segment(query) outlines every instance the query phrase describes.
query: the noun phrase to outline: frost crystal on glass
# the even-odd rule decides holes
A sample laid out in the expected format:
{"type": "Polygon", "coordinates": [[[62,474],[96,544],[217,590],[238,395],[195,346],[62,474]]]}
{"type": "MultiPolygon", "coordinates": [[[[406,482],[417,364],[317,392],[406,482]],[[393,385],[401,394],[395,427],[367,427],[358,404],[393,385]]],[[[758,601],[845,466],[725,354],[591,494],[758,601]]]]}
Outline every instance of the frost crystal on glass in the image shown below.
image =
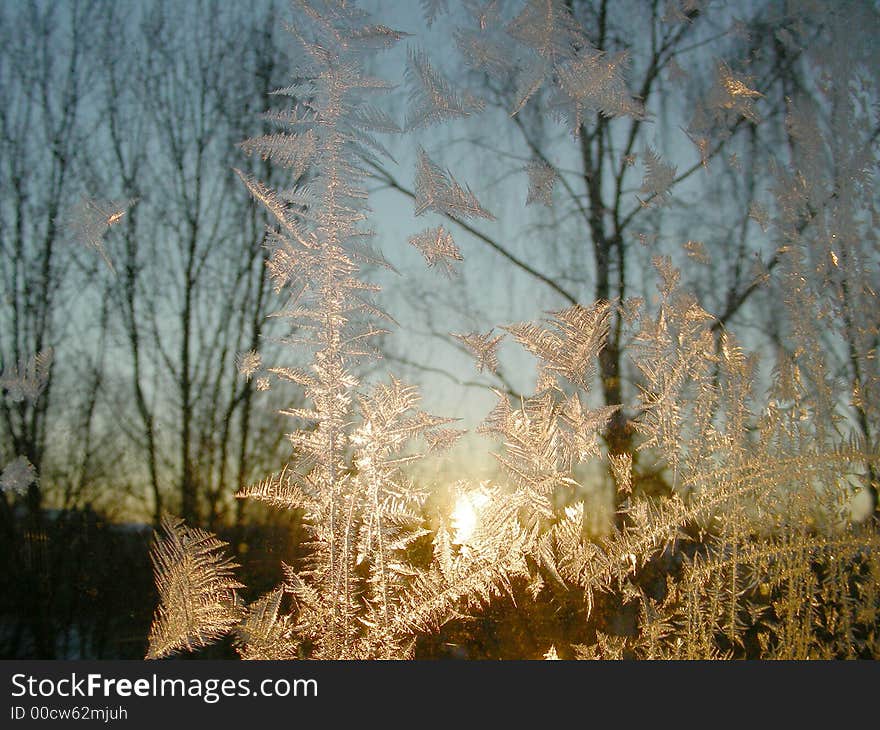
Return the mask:
{"type": "Polygon", "coordinates": [[[429,209],[442,214],[466,217],[482,217],[494,221],[494,216],[483,208],[470,188],[462,188],[450,174],[444,171],[428,157],[424,150],[420,148],[418,157],[416,182],[415,215],[421,215],[429,209]]]}
{"type": "Polygon", "coordinates": [[[82,198],[68,213],[62,224],[67,230],[70,239],[74,242],[97,251],[104,260],[109,269],[115,273],[115,268],[103,244],[103,237],[109,228],[121,222],[128,210],[136,201],[133,199],[121,201],[106,201],[89,198],[82,198]]]}
{"type": "Polygon", "coordinates": [[[461,341],[475,356],[475,363],[478,371],[482,372],[485,368],[494,373],[498,367],[497,350],[498,345],[503,338],[503,335],[491,338],[492,330],[484,334],[477,333],[463,334],[450,333],[453,337],[461,341]]]}
{"type": "Polygon", "coordinates": [[[552,194],[554,184],[557,178],[557,173],[551,166],[540,160],[537,160],[530,163],[527,168],[529,185],[526,202],[526,206],[532,203],[538,202],[548,207],[552,207],[553,203],[553,198],[552,194]]]}
{"type": "Polygon", "coordinates": [[[454,262],[464,260],[450,233],[442,225],[436,228],[426,230],[409,238],[408,242],[422,253],[429,267],[437,266],[447,275],[455,274],[454,262]]]}
{"type": "Polygon", "coordinates": [[[0,375],[0,388],[6,391],[6,397],[10,402],[35,401],[40,395],[46,386],[48,380],[53,358],[53,348],[48,348],[24,361],[19,362],[17,367],[4,368],[0,375]]]}
{"type": "Polygon", "coordinates": [[[8,463],[0,475],[0,490],[20,494],[25,494],[29,486],[37,481],[37,473],[35,468],[25,456],[20,456],[8,463]]]}
{"type": "Polygon", "coordinates": [[[410,130],[435,123],[462,117],[467,117],[482,111],[485,106],[484,102],[467,93],[461,93],[452,88],[448,80],[428,62],[427,56],[423,53],[410,49],[408,55],[408,61],[406,69],[406,78],[410,88],[410,105],[406,118],[405,129],[410,130]]]}
{"type": "Polygon", "coordinates": [[[239,374],[249,380],[253,375],[259,371],[262,365],[262,360],[260,354],[253,350],[241,353],[236,358],[236,364],[239,374]]]}

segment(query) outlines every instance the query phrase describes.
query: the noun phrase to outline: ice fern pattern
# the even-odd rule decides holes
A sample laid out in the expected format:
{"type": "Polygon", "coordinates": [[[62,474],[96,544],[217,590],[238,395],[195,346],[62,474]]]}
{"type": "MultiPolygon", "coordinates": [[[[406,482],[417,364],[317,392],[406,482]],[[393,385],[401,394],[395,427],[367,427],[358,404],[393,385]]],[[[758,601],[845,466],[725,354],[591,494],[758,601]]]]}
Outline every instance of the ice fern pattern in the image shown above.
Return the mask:
{"type": "MultiPolygon", "coordinates": [[[[643,298],[571,302],[540,320],[500,328],[536,362],[534,388],[519,394],[496,389],[497,402],[477,431],[492,442],[498,477],[475,484],[463,479],[432,489],[417,483],[415,465],[448,449],[462,433],[452,418],[422,411],[417,390],[391,375],[361,383],[362,365],[393,321],[377,304],[378,286],[362,278],[363,264],[391,265],[369,243],[366,177],[388,157],[377,135],[399,131],[396,122],[372,104],[391,84],[362,72],[369,57],[403,37],[346,3],[297,0],[290,30],[304,60],[292,85],[277,92],[291,98],[292,110],[266,116],[285,131],[248,140],[241,147],[290,171],[290,187],[280,191],[241,173],[246,189],[275,219],[267,231],[267,274],[283,303],[275,316],[288,323],[289,362],[265,363],[252,351],[239,359],[241,373],[287,382],[304,398],[280,412],[291,420],[289,463],[236,495],[302,514],[307,537],[278,587],[245,605],[220,540],[167,517],[153,552],[161,600],[150,638],[150,657],[198,648],[227,633],[242,658],[388,659],[413,657],[419,638],[452,629],[496,601],[577,605],[582,641],[548,643],[532,658],[840,658],[880,656],[880,549],[876,519],[878,394],[876,252],[869,228],[875,193],[870,172],[877,161],[846,130],[874,139],[855,105],[839,104],[840,116],[825,130],[798,104],[789,105],[792,160],[772,164],[767,200],[759,201],[762,232],[783,243],[754,284],[778,287],[778,317],[785,325],[777,352],[751,353],[720,316],[688,290],[671,256],[653,256],[655,289],[643,298]],[[829,323],[848,337],[852,379],[841,378],[837,351],[822,344],[829,323]],[[629,349],[624,371],[600,377],[612,334],[629,349]],[[615,510],[597,531],[591,490],[611,488],[615,510]],[[818,150],[839,155],[845,168],[831,173],[817,164],[818,150]],[[624,377],[633,397],[603,405],[600,395],[621,388],[624,377]],[[629,617],[623,629],[607,619],[616,611],[629,617]],[[610,437],[611,427],[628,435],[624,448],[610,437]],[[872,502],[864,515],[853,510],[858,499],[872,502]],[[306,366],[290,365],[304,351],[311,359],[306,366]]],[[[515,116],[539,99],[577,136],[590,115],[604,131],[620,116],[640,124],[646,112],[624,82],[630,58],[594,49],[582,24],[562,0],[528,0],[504,23],[496,4],[467,3],[456,41],[466,60],[496,78],[507,67],[515,116]]],[[[755,106],[762,96],[751,79],[719,63],[713,88],[685,132],[700,149],[694,171],[706,168],[712,131],[718,123],[758,122],[755,106]]],[[[478,113],[481,103],[455,91],[418,50],[410,50],[407,76],[412,91],[405,129],[478,113]]],[[[472,193],[418,147],[413,214],[494,220],[472,193]]],[[[669,202],[678,170],[651,147],[642,147],[644,208],[669,202]]],[[[409,238],[430,266],[448,271],[464,258],[446,227],[436,226],[409,238]]],[[[452,334],[485,375],[498,374],[500,334],[452,334]]],[[[543,158],[528,164],[528,202],[552,203],[553,183],[563,175],[543,158]]],[[[697,16],[696,4],[668,3],[668,22],[686,27],[697,16]]],[[[706,262],[705,246],[686,238],[683,254],[706,262]]],[[[446,10],[445,2],[422,3],[429,25],[446,10]]],[[[621,157],[620,176],[638,157],[632,145],[621,157]]],[[[653,247],[658,237],[642,232],[639,239],[653,247]]]]}
{"type": "Polygon", "coordinates": [[[36,469],[25,456],[19,456],[7,464],[0,474],[0,491],[19,494],[26,494],[29,486],[38,480],[36,469]]]}
{"type": "Polygon", "coordinates": [[[237,565],[226,553],[227,544],[205,531],[187,526],[180,519],[164,516],[162,523],[162,534],[155,537],[151,554],[160,600],[150,634],[147,658],[159,658],[184,650],[191,650],[205,646],[227,633],[242,617],[236,591],[243,586],[234,579],[233,572],[237,565]]]}
{"type": "Polygon", "coordinates": [[[131,206],[135,203],[135,199],[120,201],[107,201],[84,197],[69,211],[62,224],[71,240],[75,243],[95,250],[102,258],[111,272],[115,273],[114,265],[104,246],[103,239],[109,228],[121,222],[131,206]]]}
{"type": "Polygon", "coordinates": [[[422,253],[429,267],[438,266],[445,274],[450,275],[454,274],[453,262],[464,260],[461,253],[455,243],[451,234],[442,225],[436,228],[426,230],[409,238],[408,242],[422,253]]]}
{"type": "Polygon", "coordinates": [[[14,403],[25,401],[35,401],[45,389],[50,373],[54,353],[52,349],[48,348],[20,362],[15,366],[4,368],[0,374],[0,386],[5,392],[5,398],[14,403]]]}
{"type": "MultiPolygon", "coordinates": [[[[371,341],[386,331],[375,324],[391,320],[372,300],[379,288],[359,277],[361,263],[385,260],[369,247],[364,229],[367,165],[385,152],[372,131],[395,132],[394,124],[370,105],[370,98],[390,85],[361,72],[363,59],[402,35],[369,23],[366,16],[348,5],[296,2],[299,14],[290,29],[306,60],[297,72],[309,80],[277,92],[293,97],[293,111],[270,116],[287,131],[246,141],[241,148],[291,170],[292,188],[281,193],[240,172],[249,193],[270,212],[276,223],[266,234],[271,252],[267,267],[276,292],[287,296],[287,303],[275,315],[290,322],[289,344],[313,353],[308,369],[268,365],[249,352],[240,357],[239,368],[246,377],[258,370],[301,389],[307,405],[281,409],[295,424],[288,436],[293,457],[281,471],[241,490],[240,495],[284,509],[302,509],[308,536],[302,561],[286,568],[284,584],[246,607],[235,602],[229,562],[204,565],[205,594],[188,597],[203,609],[203,619],[176,592],[190,572],[194,546],[178,523],[169,524],[170,535],[156,544],[157,574],[163,599],[154,624],[150,654],[155,657],[182,648],[196,648],[224,633],[234,632],[236,649],[244,658],[402,658],[411,655],[417,633],[427,626],[439,626],[457,615],[462,602],[485,602],[500,590],[508,572],[522,569],[519,529],[510,523],[511,539],[501,551],[453,548],[440,536],[434,541],[443,567],[413,561],[413,546],[432,543],[425,516],[426,494],[414,486],[404,468],[429,452],[442,453],[463,433],[450,420],[420,411],[418,392],[393,377],[362,392],[355,366],[376,353],[371,341]]],[[[474,197],[421,154],[419,207],[491,218],[474,197]]],[[[413,240],[430,264],[446,266],[462,257],[442,226],[413,240]]],[[[411,55],[411,66],[423,87],[444,92],[443,83],[420,54],[411,55]]],[[[198,533],[212,551],[217,540],[198,533]]]]}
{"type": "MultiPolygon", "coordinates": [[[[26,359],[22,358],[16,366],[1,368],[0,373],[0,388],[3,392],[3,398],[7,403],[23,405],[36,401],[44,391],[50,378],[54,352],[53,348],[47,348],[26,359]]],[[[40,483],[36,468],[26,456],[20,454],[4,465],[0,474],[0,492],[23,495],[27,494],[29,486],[40,483]]]]}
{"type": "Polygon", "coordinates": [[[499,335],[493,338],[491,330],[485,334],[477,333],[461,334],[451,333],[451,336],[460,341],[475,356],[475,364],[478,371],[482,373],[484,369],[493,372],[497,372],[498,364],[497,347],[505,335],[499,335]]]}
{"type": "Polygon", "coordinates": [[[430,159],[424,150],[419,150],[416,181],[415,214],[420,215],[429,210],[455,217],[481,217],[494,221],[494,216],[482,207],[473,193],[469,188],[464,188],[448,173],[443,170],[430,159]]]}
{"type": "Polygon", "coordinates": [[[472,115],[481,112],[486,104],[466,92],[460,93],[454,90],[451,85],[429,62],[425,54],[409,49],[406,78],[411,87],[410,106],[406,119],[405,128],[411,130],[438,122],[472,115]]]}
{"type": "Polygon", "coordinates": [[[553,186],[556,181],[557,175],[555,170],[549,165],[540,160],[535,160],[527,167],[529,186],[526,202],[526,206],[532,203],[539,202],[548,207],[552,207],[553,201],[552,196],[553,186]]]}
{"type": "Polygon", "coordinates": [[[587,388],[593,371],[594,357],[607,335],[610,319],[610,303],[599,303],[591,308],[575,305],[567,309],[552,313],[553,317],[546,326],[530,323],[512,325],[505,328],[521,344],[534,355],[543,361],[545,369],[561,374],[576,385],[587,388]]]}

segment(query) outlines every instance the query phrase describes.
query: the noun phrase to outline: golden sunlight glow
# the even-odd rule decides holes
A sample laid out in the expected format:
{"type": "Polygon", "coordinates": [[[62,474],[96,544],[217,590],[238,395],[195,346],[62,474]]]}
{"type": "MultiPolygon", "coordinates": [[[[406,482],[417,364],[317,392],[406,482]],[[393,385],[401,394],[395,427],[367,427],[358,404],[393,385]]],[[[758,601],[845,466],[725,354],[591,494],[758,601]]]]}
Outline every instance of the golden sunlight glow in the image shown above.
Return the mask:
{"type": "Polygon", "coordinates": [[[467,543],[474,533],[478,519],[478,512],[489,500],[488,495],[481,491],[476,491],[460,495],[456,501],[455,506],[451,514],[451,523],[455,533],[454,542],[460,545],[467,543]]]}

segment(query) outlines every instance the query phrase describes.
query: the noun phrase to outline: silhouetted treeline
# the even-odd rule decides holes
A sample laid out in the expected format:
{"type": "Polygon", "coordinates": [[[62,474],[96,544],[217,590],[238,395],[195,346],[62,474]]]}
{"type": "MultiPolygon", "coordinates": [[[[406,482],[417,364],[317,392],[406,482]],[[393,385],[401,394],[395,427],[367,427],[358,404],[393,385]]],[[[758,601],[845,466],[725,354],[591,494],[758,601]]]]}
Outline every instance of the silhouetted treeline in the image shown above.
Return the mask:
{"type": "MultiPolygon", "coordinates": [[[[88,507],[75,510],[44,510],[37,521],[22,508],[3,515],[0,563],[7,567],[0,574],[0,658],[83,659],[142,659],[145,653],[150,624],[157,599],[149,555],[152,527],[141,523],[113,523],[88,507]]],[[[281,561],[294,561],[299,539],[298,521],[293,517],[271,523],[252,523],[219,531],[220,537],[229,542],[239,557],[240,571],[255,595],[269,590],[280,579],[281,561]]],[[[212,656],[226,656],[231,650],[228,646],[211,649],[212,656]]]]}

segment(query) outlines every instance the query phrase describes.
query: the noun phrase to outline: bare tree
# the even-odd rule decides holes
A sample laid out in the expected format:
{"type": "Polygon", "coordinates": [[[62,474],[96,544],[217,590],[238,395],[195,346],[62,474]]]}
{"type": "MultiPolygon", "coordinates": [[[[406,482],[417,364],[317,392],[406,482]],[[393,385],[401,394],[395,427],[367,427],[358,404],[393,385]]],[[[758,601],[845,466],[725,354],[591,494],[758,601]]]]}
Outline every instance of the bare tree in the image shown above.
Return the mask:
{"type": "MultiPolygon", "coordinates": [[[[610,454],[633,452],[637,370],[628,364],[628,302],[652,297],[655,270],[690,278],[690,290],[703,292],[700,304],[715,315],[713,329],[717,338],[762,287],[783,256],[786,241],[770,238],[759,194],[767,181],[767,164],[786,139],[787,97],[811,82],[803,51],[823,35],[823,18],[797,15],[780,3],[768,2],[737,10],[710,7],[698,2],[642,3],[570,0],[481,7],[452,20],[458,25],[456,42],[470,72],[460,78],[471,82],[491,108],[504,111],[509,121],[505,134],[494,126],[490,135],[472,126],[447,147],[452,150],[464,146],[501,180],[515,174],[528,179],[527,206],[553,205],[551,212],[532,216],[521,237],[508,238],[493,234],[491,225],[467,221],[453,212],[442,212],[456,230],[487,252],[486,264],[473,263],[479,252],[471,246],[464,254],[481,278],[500,261],[516,271],[557,308],[611,301],[609,336],[599,356],[598,380],[603,405],[617,408],[603,436],[610,454]],[[560,123],[548,124],[548,110],[560,123]]],[[[386,168],[375,170],[384,184],[415,201],[420,192],[386,168]]],[[[509,391],[502,368],[485,383],[509,391]]],[[[664,483],[661,473],[642,473],[643,480],[664,483]]],[[[803,219],[800,231],[814,221],[803,219]]]]}
{"type": "MultiPolygon", "coordinates": [[[[4,375],[4,396],[0,402],[0,453],[4,464],[15,455],[26,458],[39,475],[47,463],[51,415],[64,406],[64,399],[56,399],[49,351],[63,352],[69,323],[80,300],[77,293],[83,289],[82,271],[74,263],[77,251],[69,245],[69,232],[65,228],[65,215],[78,189],[77,181],[87,144],[90,120],[86,112],[95,59],[88,42],[88,31],[96,16],[95,3],[79,2],[62,5],[33,2],[20,6],[3,6],[0,26],[3,30],[0,87],[3,97],[0,107],[0,187],[4,192],[0,205],[0,275],[4,294],[0,306],[0,370],[4,375]],[[36,356],[43,364],[39,392],[27,399],[8,387],[36,356]]],[[[32,584],[22,594],[27,596],[31,638],[41,656],[52,656],[56,647],[49,615],[51,593],[49,555],[42,549],[32,553],[43,558],[23,576],[32,584]]],[[[38,547],[43,533],[43,488],[34,480],[27,490],[27,531],[38,547]]],[[[11,506],[4,492],[5,523],[11,528],[11,506]]]]}
{"type": "Polygon", "coordinates": [[[262,274],[265,254],[262,244],[264,219],[255,212],[234,184],[227,150],[250,131],[254,108],[267,109],[279,49],[271,32],[271,3],[260,13],[242,13],[213,2],[189,6],[182,22],[174,3],[159,3],[146,10],[133,45],[139,55],[129,53],[108,71],[106,104],[110,147],[110,179],[121,182],[123,196],[140,199],[124,229],[125,250],[117,292],[135,406],[131,435],[144,456],[156,521],[168,500],[191,522],[203,518],[211,525],[228,510],[234,490],[249,479],[256,447],[272,453],[274,445],[254,442],[259,423],[252,402],[257,380],[239,377],[234,363],[238,353],[260,348],[267,304],[262,274]],[[244,84],[255,71],[263,78],[263,89],[244,84]],[[176,498],[162,491],[162,482],[176,483],[176,498]],[[244,32],[260,41],[248,44],[236,40],[244,32]]]}

